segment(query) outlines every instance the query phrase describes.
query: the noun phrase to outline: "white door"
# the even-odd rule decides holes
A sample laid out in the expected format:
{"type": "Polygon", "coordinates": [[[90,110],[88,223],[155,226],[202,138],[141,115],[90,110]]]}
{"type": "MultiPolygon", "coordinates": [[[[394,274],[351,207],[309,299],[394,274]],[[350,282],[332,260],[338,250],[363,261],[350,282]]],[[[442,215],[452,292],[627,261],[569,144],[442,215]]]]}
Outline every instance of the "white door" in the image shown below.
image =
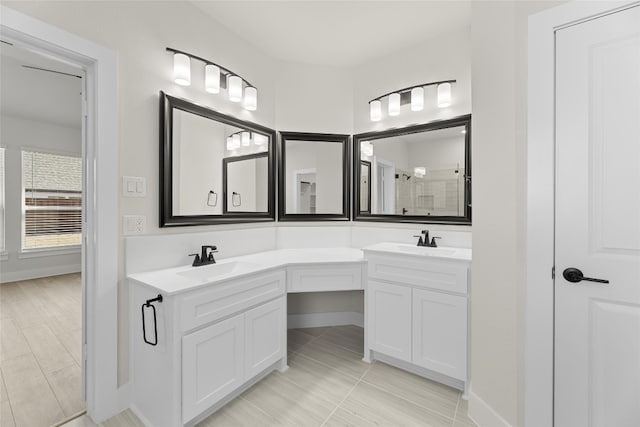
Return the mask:
{"type": "Polygon", "coordinates": [[[243,368],[244,364],[243,352],[244,344],[244,315],[238,315],[187,335],[182,338],[182,412],[183,422],[186,423],[194,417],[217,402],[242,384],[244,380],[243,368]]]}
{"type": "Polygon", "coordinates": [[[412,312],[413,324],[412,333],[413,363],[436,372],[441,373],[450,377],[466,381],[467,341],[467,297],[459,296],[419,289],[413,289],[413,305],[412,312]]]}
{"type": "Polygon", "coordinates": [[[367,286],[367,306],[369,345],[372,350],[403,360],[410,362],[412,357],[411,334],[411,303],[412,291],[410,287],[394,285],[376,281],[369,279],[367,286]]]}
{"type": "Polygon", "coordinates": [[[248,380],[286,355],[286,296],[264,304],[245,313],[245,380],[248,380]]]}
{"type": "Polygon", "coordinates": [[[556,198],[555,323],[555,402],[554,415],[556,427],[575,426],[640,427],[640,7],[634,7],[558,30],[556,34],[556,198]],[[569,268],[579,269],[584,276],[609,281],[605,283],[587,281],[572,282],[562,275],[569,268]]]}

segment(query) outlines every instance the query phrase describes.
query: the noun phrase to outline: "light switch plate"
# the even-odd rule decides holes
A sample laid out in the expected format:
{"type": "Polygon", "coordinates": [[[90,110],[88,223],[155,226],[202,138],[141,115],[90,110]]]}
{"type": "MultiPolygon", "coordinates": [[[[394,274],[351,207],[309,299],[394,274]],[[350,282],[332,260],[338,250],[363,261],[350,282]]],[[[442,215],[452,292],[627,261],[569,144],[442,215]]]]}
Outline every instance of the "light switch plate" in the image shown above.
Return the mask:
{"type": "Polygon", "coordinates": [[[144,234],[146,229],[146,216],[140,215],[123,215],[123,235],[135,235],[144,234]]]}
{"type": "Polygon", "coordinates": [[[122,187],[123,197],[146,197],[146,178],[142,177],[123,176],[122,187]]]}

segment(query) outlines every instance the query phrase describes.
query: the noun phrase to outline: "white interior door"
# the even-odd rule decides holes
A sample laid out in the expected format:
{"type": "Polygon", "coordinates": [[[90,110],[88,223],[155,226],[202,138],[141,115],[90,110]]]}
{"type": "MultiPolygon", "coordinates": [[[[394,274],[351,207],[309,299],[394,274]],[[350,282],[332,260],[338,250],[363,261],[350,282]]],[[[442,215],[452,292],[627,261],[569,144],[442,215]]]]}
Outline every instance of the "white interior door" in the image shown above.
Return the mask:
{"type": "Polygon", "coordinates": [[[556,211],[555,342],[555,426],[606,426],[611,427],[640,426],[640,7],[634,7],[558,30],[556,35],[556,211]],[[609,280],[605,283],[587,281],[572,282],[562,275],[569,267],[579,269],[586,277],[609,280]]]}

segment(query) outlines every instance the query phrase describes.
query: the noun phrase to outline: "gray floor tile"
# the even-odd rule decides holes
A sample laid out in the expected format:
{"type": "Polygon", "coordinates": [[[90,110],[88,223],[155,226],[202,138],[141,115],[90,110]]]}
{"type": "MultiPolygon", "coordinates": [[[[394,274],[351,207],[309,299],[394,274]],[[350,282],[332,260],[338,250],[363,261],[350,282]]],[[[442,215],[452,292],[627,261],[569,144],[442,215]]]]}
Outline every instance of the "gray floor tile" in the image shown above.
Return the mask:
{"type": "Polygon", "coordinates": [[[373,386],[361,382],[352,392],[340,407],[347,412],[364,419],[369,422],[378,425],[452,427],[453,419],[435,413],[373,386]]]}
{"type": "Polygon", "coordinates": [[[454,418],[460,392],[445,385],[428,380],[399,369],[380,362],[376,362],[367,373],[362,380],[428,409],[435,411],[450,418],[454,418]]]}

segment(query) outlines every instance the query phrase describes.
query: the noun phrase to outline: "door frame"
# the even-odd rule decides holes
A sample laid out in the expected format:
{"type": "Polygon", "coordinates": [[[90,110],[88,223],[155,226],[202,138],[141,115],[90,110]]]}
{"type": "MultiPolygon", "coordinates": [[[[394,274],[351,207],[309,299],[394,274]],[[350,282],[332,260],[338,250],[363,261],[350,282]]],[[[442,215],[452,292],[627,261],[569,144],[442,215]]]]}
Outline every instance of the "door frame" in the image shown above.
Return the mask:
{"type": "Polygon", "coordinates": [[[118,181],[117,60],[116,52],[4,6],[0,6],[0,30],[3,40],[8,40],[21,47],[49,54],[61,60],[70,62],[83,68],[86,74],[86,110],[83,118],[86,122],[83,154],[86,171],[84,179],[85,215],[83,251],[83,282],[84,302],[83,313],[92,313],[85,317],[84,333],[85,341],[83,351],[85,355],[86,395],[87,412],[94,421],[101,422],[129,406],[127,397],[118,386],[118,336],[117,332],[118,318],[117,294],[119,229],[118,224],[118,181]]]}
{"type": "Polygon", "coordinates": [[[554,228],[555,200],[555,32],[560,29],[638,5],[639,1],[615,1],[607,2],[575,1],[529,16],[528,39],[528,86],[527,203],[525,315],[524,362],[524,426],[553,426],[554,384],[554,284],[551,271],[554,266],[555,232],[554,228]]]}

